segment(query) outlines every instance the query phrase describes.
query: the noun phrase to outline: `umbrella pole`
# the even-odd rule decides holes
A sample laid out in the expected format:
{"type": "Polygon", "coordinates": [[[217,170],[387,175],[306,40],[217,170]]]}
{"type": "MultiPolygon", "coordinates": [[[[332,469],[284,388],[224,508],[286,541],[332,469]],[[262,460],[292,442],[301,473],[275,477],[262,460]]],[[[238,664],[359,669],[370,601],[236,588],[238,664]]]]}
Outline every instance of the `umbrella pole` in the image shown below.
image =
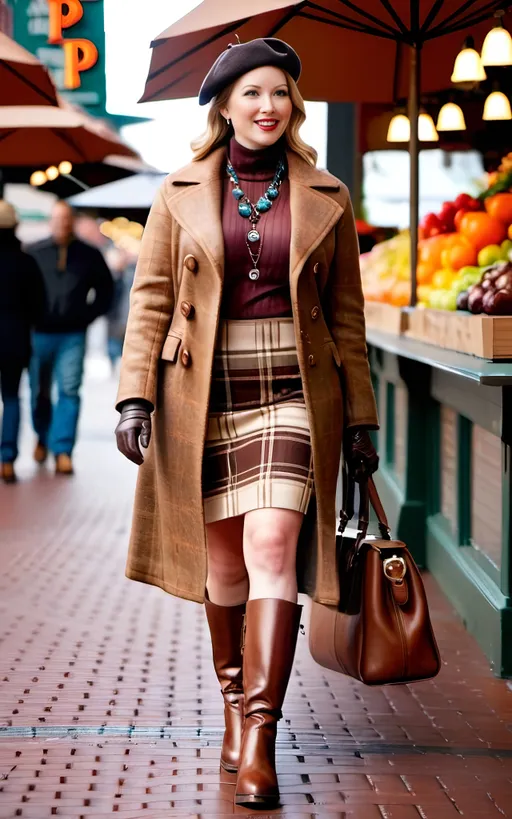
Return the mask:
{"type": "Polygon", "coordinates": [[[419,211],[419,148],[418,125],[421,75],[421,45],[415,43],[411,48],[409,103],[410,139],[409,151],[410,155],[410,252],[411,274],[411,293],[410,306],[415,307],[417,300],[417,278],[416,274],[417,264],[418,231],[419,211]]]}
{"type": "Polygon", "coordinates": [[[90,186],[89,186],[70,174],[62,174],[64,177],[69,179],[73,182],[84,191],[86,191],[90,190],[90,186]]]}

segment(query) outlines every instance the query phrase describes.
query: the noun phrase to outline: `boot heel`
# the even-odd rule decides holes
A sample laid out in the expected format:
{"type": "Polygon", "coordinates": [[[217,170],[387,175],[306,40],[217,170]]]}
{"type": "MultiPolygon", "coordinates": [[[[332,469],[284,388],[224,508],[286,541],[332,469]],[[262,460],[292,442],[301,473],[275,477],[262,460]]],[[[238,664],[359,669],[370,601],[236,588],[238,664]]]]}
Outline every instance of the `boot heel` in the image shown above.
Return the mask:
{"type": "Polygon", "coordinates": [[[272,796],[253,795],[249,794],[247,795],[237,794],[235,797],[235,806],[258,806],[259,808],[271,810],[279,806],[279,796],[272,796]]]}

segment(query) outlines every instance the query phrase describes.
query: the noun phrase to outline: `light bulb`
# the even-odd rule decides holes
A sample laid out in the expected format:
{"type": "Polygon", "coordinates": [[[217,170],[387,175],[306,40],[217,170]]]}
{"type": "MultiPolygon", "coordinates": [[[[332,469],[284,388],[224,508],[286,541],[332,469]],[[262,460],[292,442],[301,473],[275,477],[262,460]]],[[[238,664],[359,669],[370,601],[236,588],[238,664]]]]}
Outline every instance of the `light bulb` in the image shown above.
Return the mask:
{"type": "Polygon", "coordinates": [[[457,104],[450,102],[447,103],[440,109],[437,122],[437,131],[451,131],[466,130],[465,118],[462,109],[457,104]]]}
{"type": "Polygon", "coordinates": [[[47,177],[44,171],[39,170],[32,173],[29,180],[31,185],[36,186],[41,186],[47,181],[47,177]]]}
{"type": "Polygon", "coordinates": [[[58,167],[59,172],[64,175],[68,175],[72,172],[73,168],[73,166],[71,162],[65,160],[65,161],[60,162],[59,166],[58,167]]]}
{"type": "Polygon", "coordinates": [[[408,117],[402,114],[396,114],[391,120],[388,128],[387,137],[387,142],[408,142],[410,139],[410,123],[408,117]]]}
{"type": "Polygon", "coordinates": [[[52,165],[53,166],[49,166],[46,170],[46,176],[48,180],[52,181],[56,179],[59,175],[59,171],[57,167],[52,165]]]}
{"type": "Polygon", "coordinates": [[[485,101],[483,116],[483,120],[508,120],[512,119],[512,115],[510,103],[507,97],[503,92],[495,91],[489,95],[485,101]]]}
{"type": "Polygon", "coordinates": [[[436,130],[432,117],[426,113],[419,113],[418,130],[419,141],[428,142],[439,141],[439,136],[436,130]]]}
{"type": "Polygon", "coordinates": [[[497,26],[489,31],[484,41],[481,54],[481,61],[483,65],[492,65],[496,66],[505,65],[512,65],[512,38],[508,31],[502,26],[497,26]]]}
{"type": "Polygon", "coordinates": [[[481,61],[480,56],[474,47],[474,42],[472,38],[468,37],[465,42],[464,47],[459,53],[456,58],[451,79],[452,83],[475,82],[479,82],[486,79],[486,74],[481,61]]]}

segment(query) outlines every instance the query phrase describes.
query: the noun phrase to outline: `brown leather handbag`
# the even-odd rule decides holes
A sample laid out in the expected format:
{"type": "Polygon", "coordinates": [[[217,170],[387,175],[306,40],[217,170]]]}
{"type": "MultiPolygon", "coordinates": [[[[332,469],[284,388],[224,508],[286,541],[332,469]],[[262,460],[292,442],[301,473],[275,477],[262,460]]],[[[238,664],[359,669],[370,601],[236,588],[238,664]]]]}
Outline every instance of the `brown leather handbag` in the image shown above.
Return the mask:
{"type": "Polygon", "coordinates": [[[309,644],[313,659],[322,666],[351,676],[369,685],[407,683],[432,678],[439,672],[441,661],[430,619],[426,596],[420,573],[405,544],[390,539],[390,531],[384,511],[372,478],[360,484],[360,502],[358,529],[356,538],[345,536],[345,529],[354,512],[355,481],[344,471],[344,500],[336,542],[338,568],[340,584],[340,606],[336,608],[313,602],[311,614],[309,644]],[[367,538],[370,500],[379,522],[380,538],[367,538]]]}

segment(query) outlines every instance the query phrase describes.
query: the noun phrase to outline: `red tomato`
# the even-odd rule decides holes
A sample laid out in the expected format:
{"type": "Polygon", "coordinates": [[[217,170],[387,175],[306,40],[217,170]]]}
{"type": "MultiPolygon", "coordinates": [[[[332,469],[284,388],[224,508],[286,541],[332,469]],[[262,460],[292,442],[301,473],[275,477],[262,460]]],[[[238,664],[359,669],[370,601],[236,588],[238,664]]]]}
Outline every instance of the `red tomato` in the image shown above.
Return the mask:
{"type": "Polygon", "coordinates": [[[457,212],[456,206],[451,202],[444,202],[440,212],[439,213],[439,218],[442,223],[448,228],[450,232],[454,229],[454,218],[457,212]]]}
{"type": "Polygon", "coordinates": [[[457,209],[466,208],[467,204],[472,198],[472,197],[465,193],[460,193],[454,201],[454,204],[457,209]]]}

